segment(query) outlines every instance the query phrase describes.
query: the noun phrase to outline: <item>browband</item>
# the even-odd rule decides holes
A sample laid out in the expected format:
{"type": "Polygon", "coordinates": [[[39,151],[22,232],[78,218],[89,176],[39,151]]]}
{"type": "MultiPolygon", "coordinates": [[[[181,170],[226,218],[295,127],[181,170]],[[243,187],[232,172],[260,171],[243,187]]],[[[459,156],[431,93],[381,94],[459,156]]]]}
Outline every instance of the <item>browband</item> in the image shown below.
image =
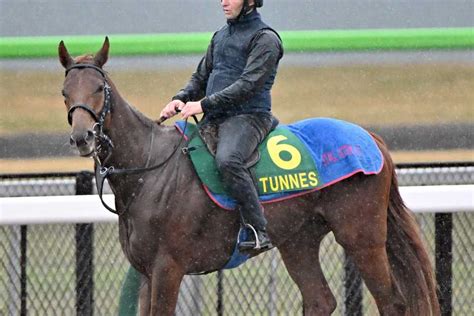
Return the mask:
{"type": "Polygon", "coordinates": [[[94,69],[100,73],[105,79],[106,77],[106,72],[102,69],[99,67],[92,64],[74,64],[66,69],[65,72],[65,76],[67,76],[68,72],[73,69],[81,69],[90,68],[94,69]]]}

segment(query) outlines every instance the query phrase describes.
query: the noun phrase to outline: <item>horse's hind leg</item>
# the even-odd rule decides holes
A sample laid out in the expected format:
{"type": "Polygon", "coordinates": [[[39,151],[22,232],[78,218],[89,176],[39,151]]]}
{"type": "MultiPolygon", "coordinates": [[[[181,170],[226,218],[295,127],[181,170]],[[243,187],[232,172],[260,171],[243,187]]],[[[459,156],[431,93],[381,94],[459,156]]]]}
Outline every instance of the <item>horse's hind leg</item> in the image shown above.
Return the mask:
{"type": "Polygon", "coordinates": [[[388,203],[385,199],[389,196],[383,189],[388,187],[375,178],[356,176],[341,183],[327,189],[321,202],[331,206],[325,213],[325,218],[332,229],[337,242],[343,247],[348,255],[352,258],[360,272],[368,288],[375,300],[380,313],[384,315],[405,315],[406,302],[393,279],[386,249],[387,231],[387,209],[388,203]]]}
{"type": "Polygon", "coordinates": [[[385,246],[373,246],[375,247],[359,248],[356,247],[348,252],[349,256],[354,260],[367,286],[374,298],[381,315],[406,315],[406,305],[405,300],[402,296],[393,279],[391,273],[385,246]]]}
{"type": "Polygon", "coordinates": [[[301,292],[303,297],[303,305],[304,315],[316,315],[320,316],[329,315],[336,309],[336,301],[329,287],[321,269],[319,257],[320,242],[329,230],[323,223],[309,223],[304,225],[298,233],[287,241],[278,247],[286,267],[290,275],[297,285],[301,292]]]}

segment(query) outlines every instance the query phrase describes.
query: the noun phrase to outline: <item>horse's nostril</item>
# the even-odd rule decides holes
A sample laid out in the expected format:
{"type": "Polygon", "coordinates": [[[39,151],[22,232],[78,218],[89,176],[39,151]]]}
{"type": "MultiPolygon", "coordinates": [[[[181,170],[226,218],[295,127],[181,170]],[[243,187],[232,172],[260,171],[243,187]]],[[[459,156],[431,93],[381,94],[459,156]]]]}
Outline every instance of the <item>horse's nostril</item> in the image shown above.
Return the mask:
{"type": "Polygon", "coordinates": [[[87,142],[89,142],[93,140],[94,136],[94,132],[90,130],[89,131],[88,130],[85,138],[87,142]]]}
{"type": "Polygon", "coordinates": [[[93,140],[94,139],[94,135],[93,131],[88,131],[81,134],[71,134],[70,138],[70,142],[71,146],[80,147],[89,145],[93,140]]]}
{"type": "Polygon", "coordinates": [[[77,143],[76,142],[73,136],[74,135],[71,135],[69,141],[70,141],[70,145],[73,146],[77,143]]]}

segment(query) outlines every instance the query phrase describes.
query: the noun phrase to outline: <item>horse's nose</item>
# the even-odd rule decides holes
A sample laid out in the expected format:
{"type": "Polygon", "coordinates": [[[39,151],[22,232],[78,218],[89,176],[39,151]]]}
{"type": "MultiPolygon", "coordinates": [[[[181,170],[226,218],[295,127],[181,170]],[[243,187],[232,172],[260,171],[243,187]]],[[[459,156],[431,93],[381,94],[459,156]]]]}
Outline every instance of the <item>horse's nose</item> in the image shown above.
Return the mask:
{"type": "Polygon", "coordinates": [[[76,133],[71,134],[70,137],[70,142],[71,146],[75,146],[78,147],[86,145],[90,143],[94,138],[94,132],[90,130],[87,130],[85,133],[77,135],[76,133]]]}

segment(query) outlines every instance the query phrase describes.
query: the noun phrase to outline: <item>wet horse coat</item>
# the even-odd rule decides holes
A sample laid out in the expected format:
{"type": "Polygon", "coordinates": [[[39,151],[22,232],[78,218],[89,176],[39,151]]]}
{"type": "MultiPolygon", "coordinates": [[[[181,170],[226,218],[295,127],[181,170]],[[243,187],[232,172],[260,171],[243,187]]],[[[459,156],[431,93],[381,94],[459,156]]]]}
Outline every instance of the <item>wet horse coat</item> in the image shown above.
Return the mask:
{"type": "MultiPolygon", "coordinates": [[[[123,251],[130,262],[143,276],[143,285],[140,297],[140,310],[142,315],[174,315],[181,279],[189,273],[219,269],[226,263],[232,253],[239,226],[239,219],[237,213],[223,211],[211,201],[203,190],[189,158],[178,150],[182,138],[175,128],[160,125],[141,114],[124,100],[107,74],[100,70],[108,58],[109,43],[107,38],[100,51],[93,56],[83,56],[73,60],[62,41],[59,46],[59,60],[68,71],[64,82],[63,93],[71,124],[71,143],[83,157],[95,156],[97,164],[121,170],[129,170],[149,166],[159,166],[152,170],[140,172],[111,172],[107,177],[115,196],[115,201],[119,217],[119,238],[123,251]],[[104,109],[109,102],[110,111],[104,109]]],[[[265,209],[270,237],[280,252],[288,272],[302,293],[305,315],[329,315],[335,308],[336,302],[322,273],[318,258],[320,242],[326,234],[332,231],[337,241],[356,264],[381,313],[389,315],[439,315],[432,269],[415,220],[401,199],[391,158],[385,145],[380,138],[373,135],[386,163],[377,175],[356,174],[322,190],[293,199],[267,205],[265,209]]]]}

